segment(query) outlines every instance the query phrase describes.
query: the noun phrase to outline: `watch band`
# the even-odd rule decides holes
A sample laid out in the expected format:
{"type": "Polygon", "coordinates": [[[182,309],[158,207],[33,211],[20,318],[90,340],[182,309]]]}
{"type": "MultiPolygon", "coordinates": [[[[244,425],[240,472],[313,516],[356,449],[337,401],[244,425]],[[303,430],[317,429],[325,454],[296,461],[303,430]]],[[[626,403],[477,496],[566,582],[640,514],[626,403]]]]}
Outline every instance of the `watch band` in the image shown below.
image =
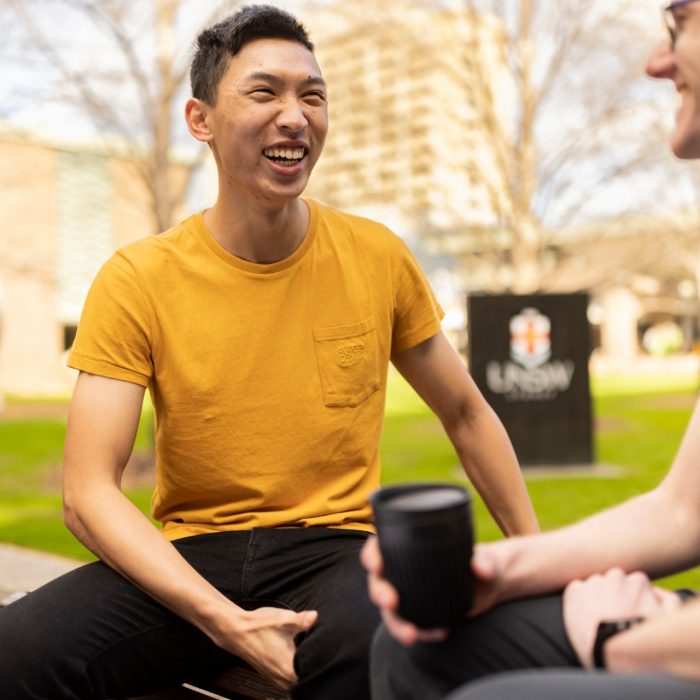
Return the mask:
{"type": "Polygon", "coordinates": [[[678,596],[681,600],[682,603],[685,603],[697,596],[697,592],[690,589],[685,588],[681,589],[677,589],[674,591],[678,596]]]}
{"type": "Polygon", "coordinates": [[[605,669],[606,665],[604,655],[604,645],[610,638],[644,621],[644,617],[629,618],[611,621],[601,621],[598,626],[593,649],[593,658],[594,666],[599,669],[605,669]]]}

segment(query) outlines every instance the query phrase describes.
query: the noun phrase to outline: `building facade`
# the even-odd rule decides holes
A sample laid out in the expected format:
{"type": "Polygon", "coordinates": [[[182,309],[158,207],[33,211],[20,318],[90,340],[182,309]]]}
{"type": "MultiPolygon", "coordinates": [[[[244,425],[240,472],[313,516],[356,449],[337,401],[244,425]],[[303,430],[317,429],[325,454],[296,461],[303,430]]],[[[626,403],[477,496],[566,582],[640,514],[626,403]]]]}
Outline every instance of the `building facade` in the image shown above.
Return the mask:
{"type": "Polygon", "coordinates": [[[25,136],[0,132],[0,253],[0,395],[56,395],[70,393],[75,374],[65,366],[66,354],[72,343],[89,285],[102,264],[120,246],[154,232],[154,223],[149,194],[135,172],[136,163],[94,149],[42,143],[25,136]]]}
{"type": "MultiPolygon", "coordinates": [[[[474,110],[474,82],[469,52],[481,51],[490,43],[483,37],[498,30],[494,19],[466,11],[408,7],[394,8],[361,1],[349,7],[338,5],[311,15],[309,25],[316,44],[316,54],[329,89],[330,128],[325,149],[309,185],[308,193],[331,205],[363,213],[383,211],[391,218],[402,217],[413,222],[414,229],[452,229],[472,225],[486,225],[491,215],[487,192],[483,184],[485,171],[489,170],[488,149],[484,149],[474,110]]],[[[496,85],[506,77],[494,57],[491,70],[496,85]]]]}

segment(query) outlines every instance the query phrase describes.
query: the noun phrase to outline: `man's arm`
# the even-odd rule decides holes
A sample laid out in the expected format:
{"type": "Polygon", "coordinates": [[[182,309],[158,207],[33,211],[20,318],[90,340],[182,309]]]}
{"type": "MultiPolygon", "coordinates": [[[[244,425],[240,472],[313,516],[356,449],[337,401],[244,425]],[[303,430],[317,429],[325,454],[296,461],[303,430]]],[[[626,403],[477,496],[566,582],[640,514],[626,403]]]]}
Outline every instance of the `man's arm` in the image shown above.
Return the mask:
{"type": "Polygon", "coordinates": [[[501,423],[481,394],[458,356],[441,332],[431,338],[392,358],[393,364],[440,419],[471,482],[483,498],[492,515],[504,533],[510,535],[538,532],[538,525],[513,448],[501,423]]]}
{"type": "Polygon", "coordinates": [[[268,675],[282,687],[288,687],[295,679],[293,667],[294,635],[311,627],[317,614],[310,611],[297,613],[270,608],[247,612],[235,605],[197,573],[151,523],[121,492],[120,485],[124,468],[132,450],[145,390],[136,384],[80,373],[70,408],[64,459],[64,507],[66,524],[79,540],[102,560],[172,611],[198,627],[220,646],[247,661],[268,675]]]}
{"type": "MultiPolygon", "coordinates": [[[[700,563],[700,403],[696,408],[677,455],[667,476],[657,488],[572,525],[550,532],[477,545],[472,564],[477,580],[477,589],[472,614],[478,614],[503,601],[562,590],[569,582],[619,567],[627,572],[641,570],[654,577],[675,573],[700,563]]],[[[398,598],[395,589],[383,578],[381,555],[373,537],[363,548],[363,562],[369,573],[370,597],[382,610],[385,621],[393,635],[404,644],[411,644],[420,639],[431,639],[411,624],[396,617],[398,598]]]]}
{"type": "Polygon", "coordinates": [[[640,570],[654,578],[678,572],[700,563],[700,409],[697,404],[694,413],[671,469],[661,484],[651,491],[567,527],[540,535],[481,545],[477,550],[474,565],[484,583],[479,590],[477,604],[479,610],[505,600],[559,590],[571,581],[618,567],[628,572],[640,570]]]}

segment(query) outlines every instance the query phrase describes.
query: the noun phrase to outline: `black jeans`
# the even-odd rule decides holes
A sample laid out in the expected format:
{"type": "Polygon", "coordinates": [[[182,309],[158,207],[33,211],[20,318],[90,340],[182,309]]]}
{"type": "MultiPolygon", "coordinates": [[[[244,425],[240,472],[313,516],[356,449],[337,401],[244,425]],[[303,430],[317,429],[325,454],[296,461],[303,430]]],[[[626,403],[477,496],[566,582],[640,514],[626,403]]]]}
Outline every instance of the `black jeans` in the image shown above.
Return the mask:
{"type": "MultiPolygon", "coordinates": [[[[86,565],[55,580],[0,611],[0,696],[5,700],[84,700],[140,695],[227,668],[233,658],[210,641],[201,631],[173,614],[107,566],[99,562],[86,565]]],[[[229,598],[247,609],[270,605],[297,610],[318,609],[320,618],[310,631],[298,638],[295,666],[299,681],[292,691],[294,699],[369,699],[368,661],[371,638],[380,618],[368,598],[365,574],[359,562],[359,551],[366,538],[366,532],[311,527],[307,529],[259,529],[194,536],[176,541],[175,546],[190,564],[229,598]]]]}
{"type": "Polygon", "coordinates": [[[565,698],[569,700],[623,700],[661,698],[671,700],[687,700],[700,697],[700,683],[659,676],[619,676],[582,670],[577,657],[567,638],[564,626],[561,595],[554,595],[506,603],[455,627],[443,643],[423,643],[407,648],[394,641],[383,626],[378,629],[372,649],[372,700],[436,700],[447,697],[451,700],[531,700],[543,698],[565,698]]]}
{"type": "Polygon", "coordinates": [[[502,671],[538,667],[555,667],[578,666],[577,658],[567,639],[563,624],[561,600],[558,595],[544,598],[535,598],[501,605],[478,617],[464,622],[452,629],[448,638],[441,643],[419,643],[408,649],[395,641],[383,627],[378,630],[372,650],[372,700],[438,700],[463,684],[487,675],[502,671]]]}

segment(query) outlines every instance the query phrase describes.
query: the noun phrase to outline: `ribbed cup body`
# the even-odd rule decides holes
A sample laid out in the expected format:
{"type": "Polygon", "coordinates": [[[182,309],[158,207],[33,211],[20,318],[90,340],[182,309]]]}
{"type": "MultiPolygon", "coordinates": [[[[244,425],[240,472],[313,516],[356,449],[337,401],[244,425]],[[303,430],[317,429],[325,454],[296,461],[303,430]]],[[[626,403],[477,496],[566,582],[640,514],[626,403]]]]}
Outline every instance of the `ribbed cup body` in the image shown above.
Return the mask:
{"type": "Polygon", "coordinates": [[[372,501],[380,548],[384,561],[384,575],[398,590],[400,602],[399,615],[423,628],[450,626],[465,618],[470,605],[473,591],[470,563],[473,547],[473,531],[470,494],[464,489],[450,484],[432,483],[419,483],[384,488],[373,494],[372,501]]]}

